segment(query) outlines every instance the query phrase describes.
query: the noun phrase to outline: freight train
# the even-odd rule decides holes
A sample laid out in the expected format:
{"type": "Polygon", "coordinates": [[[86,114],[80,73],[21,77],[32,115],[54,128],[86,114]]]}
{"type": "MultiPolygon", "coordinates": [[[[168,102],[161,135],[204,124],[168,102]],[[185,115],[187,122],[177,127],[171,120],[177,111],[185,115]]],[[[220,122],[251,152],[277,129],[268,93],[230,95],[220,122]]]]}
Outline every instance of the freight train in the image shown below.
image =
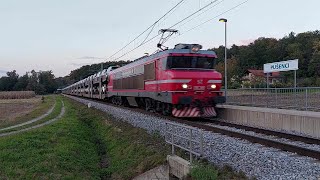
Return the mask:
{"type": "Polygon", "coordinates": [[[217,115],[215,106],[220,103],[225,103],[225,98],[221,90],[222,74],[214,70],[216,54],[214,51],[202,50],[202,46],[198,44],[178,44],[172,49],[167,49],[148,56],[142,57],[122,67],[112,66],[71,85],[62,89],[62,93],[71,95],[103,100],[111,102],[117,105],[141,107],[148,111],[158,112],[164,115],[171,115],[177,117],[213,117],[217,115]]]}

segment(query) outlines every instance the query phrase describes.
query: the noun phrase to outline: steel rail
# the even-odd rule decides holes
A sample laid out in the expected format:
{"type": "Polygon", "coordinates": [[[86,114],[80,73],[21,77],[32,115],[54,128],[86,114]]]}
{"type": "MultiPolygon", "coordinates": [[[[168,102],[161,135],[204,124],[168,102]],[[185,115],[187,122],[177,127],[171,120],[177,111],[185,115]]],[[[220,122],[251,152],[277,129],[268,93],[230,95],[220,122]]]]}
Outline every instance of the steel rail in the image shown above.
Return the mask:
{"type": "Polygon", "coordinates": [[[276,136],[280,138],[290,139],[290,140],[303,142],[309,144],[315,144],[320,145],[320,139],[318,139],[310,137],[302,136],[288,133],[276,131],[265,129],[260,128],[256,127],[248,126],[237,124],[226,122],[225,121],[213,120],[211,118],[210,123],[216,124],[221,126],[225,126],[232,127],[239,129],[243,129],[247,131],[251,131],[267,135],[276,136]]]}
{"type": "Polygon", "coordinates": [[[190,126],[197,127],[201,129],[213,132],[218,133],[229,136],[242,139],[249,141],[253,143],[258,143],[266,146],[275,148],[290,152],[296,153],[303,156],[306,156],[314,158],[320,160],[320,151],[318,151],[302,147],[289,144],[273,140],[268,139],[261,137],[246,134],[224,129],[203,124],[198,122],[181,120],[175,120],[175,122],[183,123],[190,126]]]}
{"type": "MultiPolygon", "coordinates": [[[[166,119],[166,120],[180,123],[198,128],[216,133],[218,133],[232,137],[238,138],[249,141],[249,142],[256,143],[281,150],[299,154],[299,155],[311,157],[320,160],[320,151],[315,150],[289,144],[256,136],[246,134],[222,128],[215,127],[208,125],[204,124],[203,122],[186,120],[187,119],[181,119],[173,117],[164,116],[160,114],[157,114],[157,116],[166,119]]],[[[85,99],[99,103],[110,105],[116,107],[134,111],[149,115],[155,115],[155,113],[150,112],[140,109],[136,109],[127,107],[119,106],[114,105],[105,101],[94,99],[87,98],[76,96],[76,97],[85,99]]]]}

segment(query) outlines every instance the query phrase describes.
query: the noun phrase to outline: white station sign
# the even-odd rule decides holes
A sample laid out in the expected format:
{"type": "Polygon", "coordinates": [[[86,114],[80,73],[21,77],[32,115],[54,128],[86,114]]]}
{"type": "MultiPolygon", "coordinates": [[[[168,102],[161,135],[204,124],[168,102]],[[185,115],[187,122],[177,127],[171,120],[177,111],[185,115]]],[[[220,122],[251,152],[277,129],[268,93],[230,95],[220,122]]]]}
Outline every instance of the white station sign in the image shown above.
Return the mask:
{"type": "Polygon", "coordinates": [[[283,71],[298,70],[298,59],[294,59],[296,60],[290,60],[286,61],[276,62],[272,63],[264,64],[264,73],[277,72],[283,71]]]}

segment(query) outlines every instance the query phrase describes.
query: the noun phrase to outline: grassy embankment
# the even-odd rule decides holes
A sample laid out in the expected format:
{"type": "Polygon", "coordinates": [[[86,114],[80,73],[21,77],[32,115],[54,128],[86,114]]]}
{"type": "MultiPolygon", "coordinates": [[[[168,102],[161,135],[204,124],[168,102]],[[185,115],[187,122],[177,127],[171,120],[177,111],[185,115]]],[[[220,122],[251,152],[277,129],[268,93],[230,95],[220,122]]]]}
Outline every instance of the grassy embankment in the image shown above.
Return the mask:
{"type": "MultiPolygon", "coordinates": [[[[152,136],[146,133],[146,131],[132,126],[122,122],[113,121],[113,117],[94,109],[89,109],[83,105],[63,97],[66,109],[66,114],[59,120],[50,125],[14,136],[0,138],[0,179],[66,179],[129,179],[145,171],[161,164],[165,163],[166,155],[170,153],[168,146],[165,145],[163,139],[156,135],[152,136]]],[[[200,166],[200,168],[195,168],[191,174],[194,180],[204,177],[211,177],[212,173],[217,173],[217,178],[231,179],[239,176],[231,171],[227,173],[207,166],[200,166]]]]}
{"type": "MultiPolygon", "coordinates": [[[[46,113],[53,105],[55,101],[54,96],[52,95],[47,95],[49,96],[44,96],[44,101],[40,100],[40,97],[38,97],[39,100],[33,104],[32,104],[27,101],[27,103],[25,102],[21,102],[22,103],[26,103],[26,105],[29,105],[30,104],[31,111],[25,114],[23,114],[10,120],[6,120],[0,121],[0,129],[3,128],[11,126],[17,124],[25,122],[38,117],[46,113]],[[34,104],[34,108],[33,106],[34,104]]],[[[9,102],[5,102],[2,104],[3,108],[10,108],[14,109],[13,107],[18,103],[21,101],[25,101],[22,99],[16,99],[14,100],[1,100],[0,102],[1,104],[1,101],[11,101],[9,102]],[[10,106],[12,107],[7,107],[10,106]]]]}
{"type": "Polygon", "coordinates": [[[166,150],[161,141],[154,137],[149,137],[145,131],[120,123],[110,121],[112,117],[108,116],[101,112],[93,109],[88,109],[84,106],[69,100],[64,100],[66,107],[66,114],[58,121],[50,125],[24,133],[8,137],[0,138],[0,179],[10,178],[11,179],[23,178],[30,179],[41,179],[45,178],[58,179],[62,178],[79,179],[97,179],[109,177],[113,179],[129,179],[140,173],[165,161],[166,150]]]}

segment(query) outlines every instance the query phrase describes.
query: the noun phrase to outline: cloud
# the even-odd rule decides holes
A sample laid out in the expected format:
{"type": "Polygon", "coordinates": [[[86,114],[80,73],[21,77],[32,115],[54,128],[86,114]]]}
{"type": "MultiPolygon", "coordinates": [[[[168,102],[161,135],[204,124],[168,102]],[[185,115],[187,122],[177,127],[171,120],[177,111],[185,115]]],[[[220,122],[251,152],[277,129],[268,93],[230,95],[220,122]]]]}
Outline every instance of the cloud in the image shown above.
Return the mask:
{"type": "Polygon", "coordinates": [[[0,74],[5,73],[7,73],[7,71],[3,70],[0,69],[0,74]]]}
{"type": "Polygon", "coordinates": [[[241,46],[242,45],[248,45],[256,40],[257,39],[252,38],[248,39],[240,40],[237,44],[241,46]]]}
{"type": "Polygon", "coordinates": [[[84,56],[76,59],[106,59],[104,58],[96,57],[92,56],[84,56]]]}
{"type": "Polygon", "coordinates": [[[0,77],[7,76],[7,74],[6,76],[7,71],[0,69],[0,77]]]}
{"type": "Polygon", "coordinates": [[[93,63],[69,63],[69,65],[76,66],[82,66],[87,65],[91,65],[93,63]]]}

